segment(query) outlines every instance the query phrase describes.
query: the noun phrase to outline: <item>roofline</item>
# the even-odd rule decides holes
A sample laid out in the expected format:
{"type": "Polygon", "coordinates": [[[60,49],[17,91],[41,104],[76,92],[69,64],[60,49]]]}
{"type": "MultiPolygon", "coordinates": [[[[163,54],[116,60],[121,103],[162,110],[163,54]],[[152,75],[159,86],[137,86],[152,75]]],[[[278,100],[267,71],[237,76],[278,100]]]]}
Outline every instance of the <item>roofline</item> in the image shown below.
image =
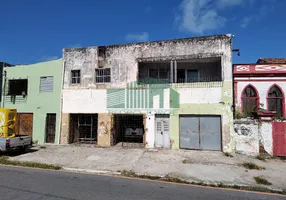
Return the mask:
{"type": "Polygon", "coordinates": [[[199,39],[202,40],[206,40],[214,38],[225,38],[229,37],[232,38],[232,34],[220,34],[216,35],[202,36],[192,37],[178,38],[162,40],[158,40],[142,42],[135,42],[119,44],[108,45],[104,45],[92,46],[85,47],[67,48],[63,48],[63,52],[66,49],[70,49],[68,50],[75,49],[83,49],[95,47],[107,47],[111,48],[124,46],[128,46],[144,44],[158,43],[163,42],[175,42],[187,40],[195,40],[199,39]]]}
{"type": "Polygon", "coordinates": [[[232,64],[233,66],[238,65],[286,65],[286,63],[263,63],[265,64],[261,63],[263,64],[251,63],[239,63],[237,64],[232,64]]]}

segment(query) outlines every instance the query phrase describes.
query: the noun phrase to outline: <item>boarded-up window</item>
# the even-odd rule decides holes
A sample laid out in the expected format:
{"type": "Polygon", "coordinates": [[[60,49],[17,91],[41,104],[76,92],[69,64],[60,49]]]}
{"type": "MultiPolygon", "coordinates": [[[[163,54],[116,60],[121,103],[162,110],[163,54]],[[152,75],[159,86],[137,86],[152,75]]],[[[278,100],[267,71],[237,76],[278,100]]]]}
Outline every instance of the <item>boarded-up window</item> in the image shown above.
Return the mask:
{"type": "Polygon", "coordinates": [[[246,116],[252,112],[254,112],[257,108],[258,110],[259,104],[258,99],[258,95],[255,89],[250,85],[245,88],[243,93],[242,95],[243,111],[246,116]]]}
{"type": "Polygon", "coordinates": [[[268,110],[271,111],[276,111],[277,117],[282,117],[283,100],[283,96],[282,91],[276,86],[274,86],[269,90],[267,99],[268,103],[268,110]]]}
{"type": "Polygon", "coordinates": [[[45,77],[40,77],[40,92],[53,92],[53,76],[47,76],[45,77]]]}

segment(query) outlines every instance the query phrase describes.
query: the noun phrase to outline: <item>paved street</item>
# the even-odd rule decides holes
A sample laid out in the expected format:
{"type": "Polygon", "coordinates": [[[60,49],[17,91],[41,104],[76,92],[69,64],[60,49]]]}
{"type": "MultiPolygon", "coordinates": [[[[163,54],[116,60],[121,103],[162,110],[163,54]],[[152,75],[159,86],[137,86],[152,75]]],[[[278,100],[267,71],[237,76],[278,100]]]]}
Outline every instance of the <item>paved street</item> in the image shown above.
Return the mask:
{"type": "Polygon", "coordinates": [[[107,200],[114,199],[118,200],[122,199],[126,200],[130,199],[143,200],[160,199],[165,200],[172,199],[192,199],[196,200],[201,199],[209,199],[216,200],[229,199],[236,200],[240,199],[247,200],[253,200],[266,199],[270,200],[285,199],[284,197],[246,192],[238,192],[236,191],[197,187],[147,181],[112,177],[108,176],[99,176],[83,174],[78,174],[62,172],[17,168],[1,166],[0,169],[0,175],[1,179],[0,188],[1,200],[58,200],[70,199],[77,200],[92,199],[97,200],[107,200]]]}

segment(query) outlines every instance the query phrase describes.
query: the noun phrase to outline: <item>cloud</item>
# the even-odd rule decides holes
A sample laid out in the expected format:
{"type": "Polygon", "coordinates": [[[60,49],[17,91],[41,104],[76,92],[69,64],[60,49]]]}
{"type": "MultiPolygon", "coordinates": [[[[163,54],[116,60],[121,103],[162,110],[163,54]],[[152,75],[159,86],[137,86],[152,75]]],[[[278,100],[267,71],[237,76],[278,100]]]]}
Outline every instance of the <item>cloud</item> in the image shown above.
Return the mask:
{"type": "Polygon", "coordinates": [[[47,61],[56,60],[60,58],[57,56],[43,56],[41,59],[41,61],[47,61]]]}
{"type": "Polygon", "coordinates": [[[127,34],[125,37],[126,40],[129,41],[133,41],[133,42],[135,41],[140,42],[144,42],[149,40],[149,34],[146,32],[142,32],[144,33],[132,34],[127,34]]]}
{"type": "MultiPolygon", "coordinates": [[[[259,14],[265,13],[265,9],[269,6],[270,2],[277,1],[275,0],[221,0],[182,0],[178,8],[179,13],[175,17],[175,22],[181,31],[185,31],[190,32],[197,34],[201,34],[212,31],[217,30],[225,26],[228,21],[235,17],[233,14],[230,16],[225,16],[225,13],[230,12],[230,9],[240,6],[240,7],[244,6],[251,6],[255,4],[255,8],[254,13],[258,10],[259,14]]],[[[240,22],[241,27],[245,28],[253,19],[259,18],[255,14],[251,16],[243,16],[240,22]]]]}
{"type": "MultiPolygon", "coordinates": [[[[271,12],[274,11],[277,6],[280,6],[274,3],[276,3],[276,0],[261,0],[260,3],[259,7],[256,8],[256,9],[251,16],[247,16],[243,17],[241,21],[240,20],[240,25],[242,28],[246,28],[252,20],[257,22],[261,20],[261,18],[265,17],[266,16],[271,12]]],[[[254,4],[257,0],[249,0],[250,2],[250,4],[254,4]]]]}
{"type": "Polygon", "coordinates": [[[247,17],[249,16],[247,16],[245,17],[241,20],[241,22],[240,26],[243,28],[245,28],[249,25],[250,21],[254,19],[254,17],[252,16],[247,17]]]}
{"type": "Polygon", "coordinates": [[[224,17],[219,15],[216,9],[218,5],[213,5],[210,0],[183,0],[179,7],[181,14],[174,19],[178,22],[179,22],[179,26],[180,30],[183,30],[191,32],[198,34],[201,34],[206,31],[213,30],[223,27],[227,21],[228,20],[224,17]]]}
{"type": "Polygon", "coordinates": [[[217,8],[220,9],[218,8],[222,9],[226,9],[224,8],[240,5],[242,4],[246,1],[242,0],[217,0],[216,3],[217,8]]]}

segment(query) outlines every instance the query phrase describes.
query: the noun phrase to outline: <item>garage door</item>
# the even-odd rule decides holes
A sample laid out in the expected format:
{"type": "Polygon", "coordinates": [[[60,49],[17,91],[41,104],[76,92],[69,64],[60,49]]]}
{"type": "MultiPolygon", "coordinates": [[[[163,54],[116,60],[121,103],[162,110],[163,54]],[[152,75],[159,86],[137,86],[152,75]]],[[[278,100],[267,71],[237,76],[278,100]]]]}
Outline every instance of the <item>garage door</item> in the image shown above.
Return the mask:
{"type": "Polygon", "coordinates": [[[33,128],[33,114],[31,113],[18,113],[17,115],[16,132],[17,134],[22,135],[28,135],[32,136],[33,128]]]}
{"type": "Polygon", "coordinates": [[[180,148],[183,149],[187,149],[208,150],[221,150],[221,117],[219,116],[193,116],[187,115],[189,116],[180,116],[180,148]]]}

